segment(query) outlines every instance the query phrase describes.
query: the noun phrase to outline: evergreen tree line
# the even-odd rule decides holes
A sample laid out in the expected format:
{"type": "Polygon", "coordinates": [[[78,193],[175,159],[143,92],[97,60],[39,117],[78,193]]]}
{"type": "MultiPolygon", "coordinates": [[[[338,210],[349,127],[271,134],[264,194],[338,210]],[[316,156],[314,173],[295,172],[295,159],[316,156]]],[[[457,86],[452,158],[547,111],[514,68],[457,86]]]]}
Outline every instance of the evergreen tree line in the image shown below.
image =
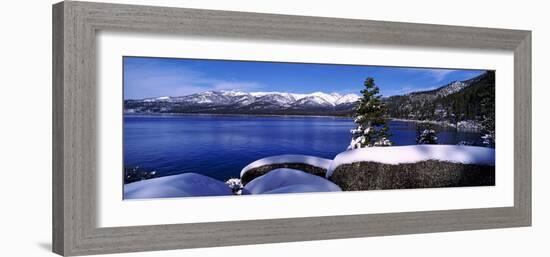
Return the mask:
{"type": "Polygon", "coordinates": [[[387,106],[389,117],[395,118],[440,121],[445,121],[453,123],[469,120],[482,121],[489,117],[494,117],[495,74],[494,71],[487,71],[486,74],[461,91],[441,97],[437,97],[429,92],[415,93],[407,95],[389,97],[384,101],[387,106]]]}

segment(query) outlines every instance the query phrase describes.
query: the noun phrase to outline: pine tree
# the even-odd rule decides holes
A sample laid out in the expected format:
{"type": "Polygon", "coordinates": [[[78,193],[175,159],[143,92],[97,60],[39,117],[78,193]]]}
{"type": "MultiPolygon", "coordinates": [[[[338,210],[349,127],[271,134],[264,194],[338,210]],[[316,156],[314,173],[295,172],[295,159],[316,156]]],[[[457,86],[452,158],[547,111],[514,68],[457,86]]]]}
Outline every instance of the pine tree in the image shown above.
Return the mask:
{"type": "Polygon", "coordinates": [[[375,84],[373,77],[368,77],[364,83],[364,89],[361,91],[362,97],[358,102],[354,115],[354,121],[356,124],[356,128],[351,130],[352,139],[348,149],[353,149],[376,146],[391,146],[389,128],[387,124],[386,116],[387,108],[381,100],[381,96],[379,93],[379,89],[375,84]]]}
{"type": "Polygon", "coordinates": [[[432,124],[426,123],[421,123],[417,125],[417,134],[416,143],[419,144],[437,144],[437,134],[435,128],[432,124]]]}

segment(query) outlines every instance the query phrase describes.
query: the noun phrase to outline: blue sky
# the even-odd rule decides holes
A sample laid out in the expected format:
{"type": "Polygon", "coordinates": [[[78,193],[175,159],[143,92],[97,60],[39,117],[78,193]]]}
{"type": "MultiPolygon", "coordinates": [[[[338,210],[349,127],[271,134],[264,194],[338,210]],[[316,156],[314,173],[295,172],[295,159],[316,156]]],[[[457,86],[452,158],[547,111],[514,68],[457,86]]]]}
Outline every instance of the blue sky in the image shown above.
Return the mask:
{"type": "Polygon", "coordinates": [[[412,68],[320,64],[309,64],[237,61],[180,59],[139,57],[124,57],[124,99],[138,99],[162,96],[179,96],[213,90],[236,90],[249,92],[262,91],[272,91],[296,93],[310,93],[319,91],[327,93],[359,93],[366,77],[373,77],[382,94],[386,96],[403,94],[415,91],[434,89],[456,80],[463,80],[471,78],[485,72],[481,70],[463,70],[412,68]]]}

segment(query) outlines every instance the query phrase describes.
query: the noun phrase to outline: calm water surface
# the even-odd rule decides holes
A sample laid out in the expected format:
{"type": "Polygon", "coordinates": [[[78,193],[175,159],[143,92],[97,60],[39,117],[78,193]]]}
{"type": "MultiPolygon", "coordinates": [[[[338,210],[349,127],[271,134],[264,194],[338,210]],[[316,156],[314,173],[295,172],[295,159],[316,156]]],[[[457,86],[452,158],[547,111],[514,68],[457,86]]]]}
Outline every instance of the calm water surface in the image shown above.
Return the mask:
{"type": "MultiPolygon", "coordinates": [[[[175,115],[157,116],[125,115],[124,120],[124,167],[133,167],[138,166],[147,170],[155,170],[161,176],[190,172],[198,173],[221,180],[225,180],[231,177],[238,177],[241,169],[255,160],[269,156],[285,154],[301,154],[317,156],[332,159],[337,154],[346,150],[351,138],[349,131],[354,125],[351,118],[332,117],[258,116],[234,115],[175,115]]],[[[414,122],[390,121],[390,128],[394,145],[415,145],[416,126],[414,122]]],[[[459,132],[451,128],[438,128],[438,144],[456,144],[461,141],[479,142],[479,133],[459,132]]]]}

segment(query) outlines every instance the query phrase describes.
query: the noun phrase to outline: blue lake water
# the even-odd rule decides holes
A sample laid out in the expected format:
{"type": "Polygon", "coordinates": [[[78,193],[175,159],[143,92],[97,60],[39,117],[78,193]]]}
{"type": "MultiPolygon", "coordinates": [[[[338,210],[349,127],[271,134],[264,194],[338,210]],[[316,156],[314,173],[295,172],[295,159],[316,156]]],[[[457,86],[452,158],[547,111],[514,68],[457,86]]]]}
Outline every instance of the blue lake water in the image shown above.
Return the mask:
{"type": "MultiPolygon", "coordinates": [[[[353,119],[338,117],[269,116],[224,115],[124,115],[124,167],[139,167],[150,171],[154,170],[161,176],[190,172],[194,172],[224,181],[232,177],[238,177],[242,168],[255,160],[269,156],[285,154],[301,154],[317,156],[331,159],[339,153],[346,150],[351,138],[349,131],[354,127],[353,119]]],[[[390,121],[393,145],[414,145],[416,136],[416,122],[390,121]]],[[[479,142],[479,133],[459,132],[451,128],[438,128],[438,144],[456,144],[461,141],[479,142]]]]}

